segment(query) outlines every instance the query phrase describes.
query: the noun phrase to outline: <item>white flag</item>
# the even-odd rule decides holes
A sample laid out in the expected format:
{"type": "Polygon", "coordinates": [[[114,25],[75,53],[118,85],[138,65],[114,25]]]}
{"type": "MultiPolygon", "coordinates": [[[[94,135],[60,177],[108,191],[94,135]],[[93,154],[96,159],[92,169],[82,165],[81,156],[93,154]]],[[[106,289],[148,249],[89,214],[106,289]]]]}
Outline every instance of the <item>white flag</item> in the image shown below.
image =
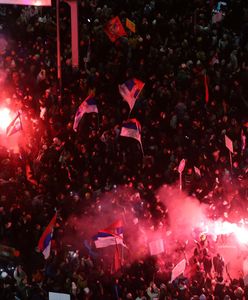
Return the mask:
{"type": "Polygon", "coordinates": [[[178,172],[181,173],[182,173],[185,167],[185,163],[186,163],[185,159],[182,159],[180,162],[179,166],[178,167],[178,172]]]}
{"type": "Polygon", "coordinates": [[[226,135],[225,136],[225,143],[226,147],[230,150],[229,151],[233,153],[233,143],[231,139],[226,135]]]}

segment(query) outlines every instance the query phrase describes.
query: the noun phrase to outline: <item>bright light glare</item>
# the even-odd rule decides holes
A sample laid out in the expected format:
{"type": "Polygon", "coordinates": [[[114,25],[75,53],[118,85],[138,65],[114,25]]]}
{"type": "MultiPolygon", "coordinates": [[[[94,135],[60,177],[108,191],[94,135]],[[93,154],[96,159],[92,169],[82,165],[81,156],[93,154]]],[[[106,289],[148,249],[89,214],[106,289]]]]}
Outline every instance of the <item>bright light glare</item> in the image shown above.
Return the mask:
{"type": "Polygon", "coordinates": [[[219,220],[217,221],[209,222],[208,227],[204,227],[209,229],[205,231],[215,236],[222,235],[226,235],[233,233],[240,244],[244,244],[248,245],[248,228],[246,228],[242,222],[240,220],[239,224],[233,223],[227,222],[229,221],[223,221],[219,220]]]}
{"type": "Polygon", "coordinates": [[[243,244],[247,244],[248,242],[248,233],[246,229],[241,227],[238,227],[235,231],[235,235],[239,242],[239,243],[243,244]]]}
{"type": "Polygon", "coordinates": [[[4,108],[0,109],[0,130],[5,131],[6,131],[6,129],[10,123],[11,121],[10,110],[7,108],[4,108]]]}

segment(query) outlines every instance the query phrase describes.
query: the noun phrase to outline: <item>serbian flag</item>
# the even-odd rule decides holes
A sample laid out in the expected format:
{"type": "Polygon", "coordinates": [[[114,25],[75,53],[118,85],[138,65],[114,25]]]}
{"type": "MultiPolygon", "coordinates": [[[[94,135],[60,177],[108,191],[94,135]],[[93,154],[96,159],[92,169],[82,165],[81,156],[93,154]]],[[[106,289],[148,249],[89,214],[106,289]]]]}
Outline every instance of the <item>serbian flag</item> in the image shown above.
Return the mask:
{"type": "Polygon", "coordinates": [[[133,78],[135,79],[131,79],[120,85],[119,86],[119,91],[124,100],[129,104],[130,110],[130,112],[133,108],[137,99],[143,88],[145,84],[141,81],[137,79],[133,78]]]}
{"type": "Polygon", "coordinates": [[[85,99],[79,107],[77,111],[74,119],[74,123],[73,127],[74,131],[77,131],[79,123],[85,113],[98,113],[98,109],[96,103],[96,99],[91,95],[85,99]]]}
{"type": "Polygon", "coordinates": [[[204,79],[205,93],[205,102],[208,103],[209,99],[209,95],[208,82],[208,78],[206,74],[204,75],[204,79]]]}
{"type": "Polygon", "coordinates": [[[15,134],[17,132],[22,130],[22,124],[20,116],[20,112],[18,112],[17,116],[14,118],[6,129],[6,135],[9,136],[15,134]]]}
{"type": "Polygon", "coordinates": [[[102,230],[99,230],[97,234],[93,237],[93,239],[95,243],[96,248],[104,248],[112,245],[116,245],[120,244],[126,247],[126,246],[123,241],[123,225],[121,220],[118,220],[110,225],[106,228],[102,230]]]}
{"type": "Polygon", "coordinates": [[[51,6],[51,0],[0,0],[0,4],[4,4],[19,5],[24,5],[41,6],[51,6]]]}
{"type": "Polygon", "coordinates": [[[135,139],[141,143],[141,128],[140,124],[137,119],[133,119],[135,118],[131,119],[126,120],[128,121],[123,122],[120,134],[120,136],[127,137],[135,139]]]}
{"type": "Polygon", "coordinates": [[[46,228],[41,237],[38,243],[38,248],[43,254],[45,259],[48,259],[49,255],[50,257],[51,243],[53,234],[53,230],[56,223],[57,215],[57,213],[56,212],[54,216],[46,228]]]}
{"type": "Polygon", "coordinates": [[[127,34],[118,16],[115,17],[109,21],[107,23],[104,28],[104,30],[107,35],[111,41],[112,42],[114,42],[119,38],[123,36],[126,36],[127,34]]]}

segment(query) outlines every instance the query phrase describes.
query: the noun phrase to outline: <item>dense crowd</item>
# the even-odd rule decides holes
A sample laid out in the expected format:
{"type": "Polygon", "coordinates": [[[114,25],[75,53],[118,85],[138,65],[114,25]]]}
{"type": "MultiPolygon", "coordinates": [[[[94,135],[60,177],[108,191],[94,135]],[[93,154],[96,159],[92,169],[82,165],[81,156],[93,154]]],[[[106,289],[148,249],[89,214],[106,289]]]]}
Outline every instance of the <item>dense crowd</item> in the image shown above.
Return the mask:
{"type": "MultiPolygon", "coordinates": [[[[96,219],[102,195],[122,186],[138,191],[139,197],[131,201],[136,217],[156,227],[166,220],[166,208],[155,195],[155,191],[163,184],[173,185],[178,181],[178,164],[184,157],[187,161],[183,177],[183,191],[216,208],[214,215],[239,220],[240,216],[247,217],[248,179],[248,156],[247,147],[242,147],[241,131],[247,138],[248,86],[248,1],[229,1],[224,20],[212,23],[212,10],[216,1],[150,0],[101,1],[95,0],[81,0],[79,4],[79,45],[80,65],[77,70],[71,67],[69,8],[63,2],[60,8],[62,71],[62,92],[58,88],[56,64],[56,36],[55,7],[41,8],[1,6],[0,11],[1,36],[0,77],[2,104],[7,105],[14,111],[21,110],[24,131],[20,140],[19,151],[15,153],[6,147],[0,147],[0,244],[16,248],[21,252],[11,273],[2,272],[0,283],[0,299],[48,299],[48,291],[70,293],[73,299],[216,299],[223,300],[248,298],[248,290],[241,279],[223,281],[223,274],[210,267],[207,249],[200,261],[196,250],[194,276],[182,277],[171,283],[168,275],[156,276],[156,258],[149,256],[130,265],[126,264],[117,274],[112,274],[110,269],[99,256],[95,256],[84,247],[76,254],[65,245],[71,244],[78,231],[73,222],[67,222],[72,216],[79,219],[93,210],[96,219]],[[136,34],[127,30],[128,36],[122,37],[115,43],[111,43],[103,29],[104,24],[113,17],[118,15],[124,25],[126,17],[136,23],[136,34]],[[135,77],[145,82],[145,86],[131,114],[127,103],[119,95],[118,84],[135,77]],[[46,262],[37,247],[40,236],[54,214],[54,208],[59,211],[50,258],[46,262]],[[137,141],[119,136],[121,125],[130,116],[141,122],[144,157],[137,141]],[[91,92],[95,95],[99,113],[85,114],[80,123],[78,133],[72,130],[76,109],[91,92]],[[233,141],[234,149],[232,171],[230,167],[229,155],[224,139],[226,134],[233,141]],[[206,104],[204,78],[205,73],[208,78],[209,100],[206,104]],[[200,170],[201,176],[194,173],[194,165],[200,170]],[[31,171],[31,175],[27,176],[27,165],[31,171]],[[63,239],[64,234],[72,238],[63,239]]],[[[112,209],[125,203],[127,195],[123,191],[112,205],[112,209]]],[[[78,239],[89,239],[82,234],[78,239]]]]}

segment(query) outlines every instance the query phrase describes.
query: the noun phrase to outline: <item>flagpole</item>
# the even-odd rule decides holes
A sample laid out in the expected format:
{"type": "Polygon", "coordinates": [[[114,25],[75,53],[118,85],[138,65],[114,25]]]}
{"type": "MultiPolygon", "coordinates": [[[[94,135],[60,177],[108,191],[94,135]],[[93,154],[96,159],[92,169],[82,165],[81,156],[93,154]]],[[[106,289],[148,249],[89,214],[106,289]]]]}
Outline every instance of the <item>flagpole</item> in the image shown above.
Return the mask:
{"type": "Polygon", "coordinates": [[[144,159],[144,152],[142,143],[140,142],[141,149],[143,157],[144,159]]]}
{"type": "Polygon", "coordinates": [[[59,14],[60,6],[60,0],[56,0],[56,24],[57,42],[57,76],[59,87],[59,96],[61,101],[62,91],[62,83],[61,66],[61,55],[60,38],[60,12],[59,14]]]}
{"type": "Polygon", "coordinates": [[[180,185],[179,183],[180,191],[182,191],[182,172],[180,172],[179,175],[179,179],[180,185]]]}
{"type": "Polygon", "coordinates": [[[231,174],[233,172],[233,168],[232,157],[231,151],[229,150],[230,163],[231,169],[231,174]]]}

